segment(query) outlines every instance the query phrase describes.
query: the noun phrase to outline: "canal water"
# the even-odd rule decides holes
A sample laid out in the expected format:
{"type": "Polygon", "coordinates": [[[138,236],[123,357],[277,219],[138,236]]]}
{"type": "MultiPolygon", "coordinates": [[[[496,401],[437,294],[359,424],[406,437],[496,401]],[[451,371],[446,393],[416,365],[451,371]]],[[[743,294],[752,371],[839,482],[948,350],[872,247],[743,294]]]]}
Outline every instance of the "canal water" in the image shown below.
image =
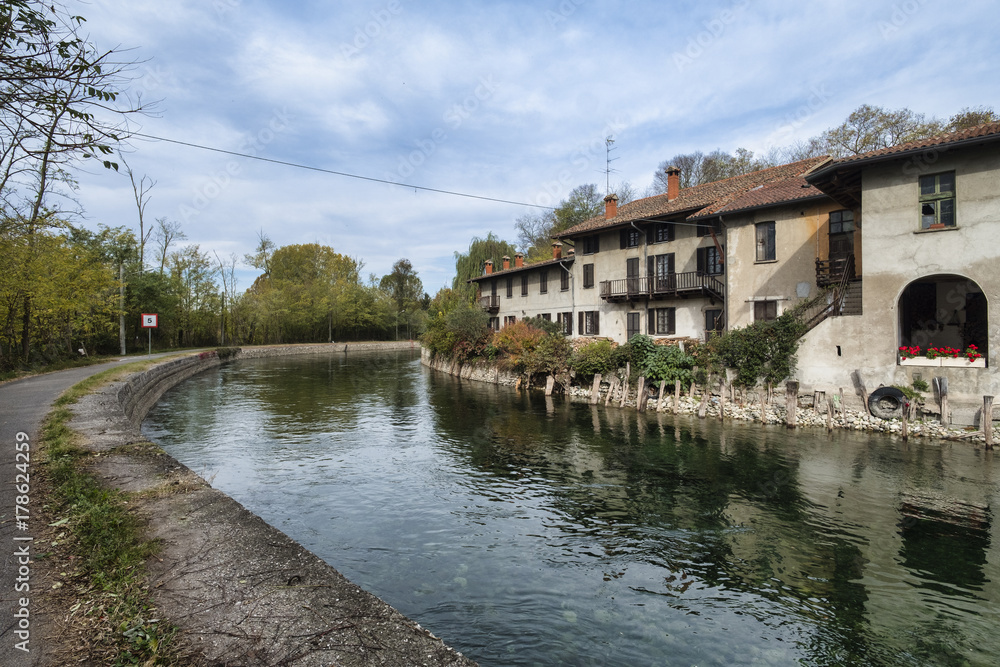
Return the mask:
{"type": "Polygon", "coordinates": [[[731,424],[608,408],[463,380],[425,369],[411,352],[247,360],[204,372],[168,392],[145,421],[145,434],[222,490],[317,554],[334,567],[484,666],[539,665],[996,665],[1000,654],[1000,558],[991,514],[998,494],[999,463],[967,443],[902,442],[890,437],[731,424]]]}

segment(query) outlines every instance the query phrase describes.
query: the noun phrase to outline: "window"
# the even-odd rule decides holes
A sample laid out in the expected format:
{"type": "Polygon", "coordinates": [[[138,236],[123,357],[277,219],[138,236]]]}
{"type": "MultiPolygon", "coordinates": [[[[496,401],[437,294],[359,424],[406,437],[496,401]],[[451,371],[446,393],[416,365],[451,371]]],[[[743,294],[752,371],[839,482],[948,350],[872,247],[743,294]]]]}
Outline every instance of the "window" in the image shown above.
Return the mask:
{"type": "Polygon", "coordinates": [[[551,314],[549,313],[544,313],[540,315],[541,319],[545,320],[546,321],[551,321],[551,314]]]}
{"type": "Polygon", "coordinates": [[[714,231],[716,235],[721,234],[721,222],[717,219],[710,222],[706,221],[698,223],[697,230],[697,236],[700,237],[711,236],[712,232],[714,231]]]}
{"type": "Polygon", "coordinates": [[[511,276],[506,279],[506,298],[512,298],[513,292],[513,280],[511,276]]]}
{"type": "Polygon", "coordinates": [[[516,316],[510,315],[512,316],[505,316],[504,319],[504,326],[507,326],[516,323],[516,316]]]}
{"type": "Polygon", "coordinates": [[[524,274],[521,278],[521,296],[528,296],[528,276],[524,274]]]}
{"type": "Polygon", "coordinates": [[[676,328],[676,309],[672,307],[668,308],[663,308],[649,309],[647,316],[647,333],[651,335],[671,335],[675,334],[676,328]]]}
{"type": "Polygon", "coordinates": [[[582,238],[582,254],[594,254],[599,252],[599,235],[595,235],[582,238]]]}
{"type": "Polygon", "coordinates": [[[594,264],[585,264],[583,267],[583,288],[593,288],[595,280],[594,271],[594,264]]]}
{"type": "Polygon", "coordinates": [[[638,247],[640,239],[640,230],[633,228],[627,228],[620,231],[620,248],[622,249],[638,247]]]}
{"type": "Polygon", "coordinates": [[[650,237],[650,242],[655,243],[660,243],[673,241],[675,237],[675,226],[671,223],[654,223],[650,237]]]}
{"type": "Polygon", "coordinates": [[[919,180],[920,193],[921,229],[932,229],[955,226],[955,172],[946,172],[940,174],[921,176],[919,180]]]}
{"type": "Polygon", "coordinates": [[[655,278],[653,285],[653,290],[666,290],[673,289],[675,285],[674,275],[675,271],[674,252],[661,255],[647,257],[647,273],[651,278],[655,278]]]}
{"type": "Polygon", "coordinates": [[[499,331],[500,327],[500,321],[499,317],[489,317],[489,329],[493,331],[499,331]]]}
{"type": "Polygon", "coordinates": [[[599,315],[598,311],[581,311],[579,314],[579,331],[581,335],[599,335],[599,315]]]}
{"type": "Polygon", "coordinates": [[[829,221],[829,232],[831,235],[855,231],[853,212],[850,210],[831,211],[829,221]]]}
{"type": "Polygon", "coordinates": [[[627,315],[627,340],[629,340],[640,333],[640,312],[629,312],[627,315]]]}
{"type": "Polygon", "coordinates": [[[570,337],[573,333],[573,320],[571,312],[557,313],[557,322],[562,324],[564,334],[570,337]]]}
{"type": "Polygon", "coordinates": [[[771,321],[777,319],[777,301],[771,300],[766,301],[758,301],[754,302],[754,321],[771,321]]]}
{"type": "Polygon", "coordinates": [[[707,247],[697,249],[697,270],[699,274],[708,275],[719,275],[723,273],[723,266],[722,257],[719,252],[719,249],[715,246],[707,247]]]}
{"type": "Polygon", "coordinates": [[[568,291],[570,282],[570,275],[569,271],[564,268],[560,268],[560,287],[561,291],[568,291]]]}
{"type": "Polygon", "coordinates": [[[770,221],[756,224],[756,262],[773,261],[776,259],[775,234],[775,221],[770,221]]]}
{"type": "Polygon", "coordinates": [[[722,309],[709,309],[705,311],[705,331],[715,333],[723,331],[722,309]]]}
{"type": "Polygon", "coordinates": [[[540,272],[539,279],[539,294],[547,294],[548,273],[548,269],[544,269],[540,272]]]}

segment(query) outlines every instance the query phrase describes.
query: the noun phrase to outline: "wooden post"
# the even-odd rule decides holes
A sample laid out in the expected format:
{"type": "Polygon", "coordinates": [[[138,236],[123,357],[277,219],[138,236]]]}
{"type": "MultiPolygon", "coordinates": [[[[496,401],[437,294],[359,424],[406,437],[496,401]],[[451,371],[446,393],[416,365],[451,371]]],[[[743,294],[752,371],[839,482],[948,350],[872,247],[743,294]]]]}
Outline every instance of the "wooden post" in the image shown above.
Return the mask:
{"type": "Polygon", "coordinates": [[[904,397],[902,402],[901,419],[902,419],[901,432],[902,438],[904,442],[908,442],[908,426],[909,410],[910,404],[908,399],[904,397]]]}
{"type": "Polygon", "coordinates": [[[822,414],[821,410],[821,406],[825,405],[825,391],[814,390],[814,396],[813,403],[814,411],[817,415],[822,414]]]}
{"type": "Polygon", "coordinates": [[[646,379],[644,376],[640,376],[638,382],[636,406],[637,407],[637,411],[641,413],[646,411],[646,406],[648,398],[648,394],[646,390],[646,379]]]}
{"type": "Polygon", "coordinates": [[[595,405],[600,402],[600,388],[602,377],[601,373],[596,373],[593,380],[591,395],[590,400],[590,404],[595,405]]]}
{"type": "Polygon", "coordinates": [[[627,398],[630,374],[630,362],[627,362],[625,376],[622,385],[622,391],[620,403],[620,407],[624,407],[626,403],[627,398]]]}
{"type": "Polygon", "coordinates": [[[797,424],[797,401],[799,384],[795,381],[788,381],[786,385],[786,406],[787,416],[786,423],[788,428],[795,428],[797,424]]]}
{"type": "Polygon", "coordinates": [[[843,399],[844,395],[844,388],[839,388],[836,401],[836,406],[840,414],[843,415],[845,411],[843,399]]]}
{"type": "Polygon", "coordinates": [[[700,419],[704,419],[706,415],[707,407],[708,400],[711,392],[707,390],[702,394],[702,399],[697,410],[697,414],[700,419]]]}
{"type": "Polygon", "coordinates": [[[657,412],[661,412],[664,410],[666,398],[665,393],[665,389],[666,383],[665,379],[661,380],[660,387],[659,385],[657,412]]]}
{"type": "Polygon", "coordinates": [[[545,396],[551,396],[553,392],[555,383],[555,377],[549,373],[546,380],[545,392],[545,396]]]}
{"type": "Polygon", "coordinates": [[[675,387],[673,409],[673,414],[678,414],[679,410],[679,406],[681,386],[681,382],[678,378],[675,381],[675,387]]]}
{"type": "Polygon", "coordinates": [[[762,387],[760,395],[760,402],[761,420],[762,424],[766,424],[766,407],[767,407],[765,390],[762,387]]]}
{"type": "Polygon", "coordinates": [[[609,384],[609,389],[606,398],[605,402],[605,406],[609,405],[611,401],[619,382],[617,375],[613,375],[609,384]]]}
{"type": "Polygon", "coordinates": [[[869,398],[863,378],[862,378],[860,370],[854,370],[852,375],[855,385],[861,396],[863,404],[863,409],[865,413],[871,415],[870,409],[868,403],[868,398],[869,398]]]}
{"type": "Polygon", "coordinates": [[[833,429],[833,424],[834,402],[832,398],[827,402],[827,425],[828,433],[832,433],[833,429]]]}
{"type": "Polygon", "coordinates": [[[984,404],[982,416],[982,425],[985,437],[986,449],[993,450],[993,396],[988,395],[984,397],[984,404]]]}
{"type": "Polygon", "coordinates": [[[725,416],[726,394],[727,388],[724,381],[720,392],[720,401],[719,405],[720,409],[719,420],[724,422],[725,416]]]}
{"type": "Polygon", "coordinates": [[[937,377],[936,379],[938,386],[940,401],[940,407],[941,413],[940,420],[942,427],[947,427],[950,425],[950,421],[948,407],[948,377],[937,377]]]}

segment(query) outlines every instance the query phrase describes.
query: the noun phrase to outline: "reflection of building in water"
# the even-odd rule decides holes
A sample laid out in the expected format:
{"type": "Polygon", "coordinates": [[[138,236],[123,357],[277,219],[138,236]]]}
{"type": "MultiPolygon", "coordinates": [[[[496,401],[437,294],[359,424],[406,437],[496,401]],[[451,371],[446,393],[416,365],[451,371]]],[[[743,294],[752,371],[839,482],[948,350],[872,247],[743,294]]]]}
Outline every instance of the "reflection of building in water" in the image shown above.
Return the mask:
{"type": "Polygon", "coordinates": [[[988,507],[981,507],[956,500],[933,497],[905,496],[899,510],[901,517],[899,525],[903,539],[899,554],[906,567],[923,575],[921,586],[951,594],[977,596],[974,590],[981,588],[987,580],[984,570],[990,545],[991,516],[988,507]]]}

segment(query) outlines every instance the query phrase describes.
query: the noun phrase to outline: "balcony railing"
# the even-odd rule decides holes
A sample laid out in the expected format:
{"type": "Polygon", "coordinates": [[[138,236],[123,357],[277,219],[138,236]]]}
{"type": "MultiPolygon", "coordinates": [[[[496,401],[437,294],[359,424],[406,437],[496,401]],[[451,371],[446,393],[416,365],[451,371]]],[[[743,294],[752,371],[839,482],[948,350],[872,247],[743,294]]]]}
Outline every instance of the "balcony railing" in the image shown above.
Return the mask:
{"type": "Polygon", "coordinates": [[[687,272],[656,276],[634,277],[601,282],[601,297],[608,301],[620,301],[642,299],[685,298],[702,296],[722,300],[725,292],[724,283],[716,277],[697,272],[687,272]]]}
{"type": "Polygon", "coordinates": [[[818,287],[822,288],[854,279],[854,255],[848,255],[847,257],[830,259],[824,260],[816,259],[816,283],[818,287]]]}
{"type": "Polygon", "coordinates": [[[499,310],[500,297],[497,295],[487,295],[479,297],[479,304],[482,309],[492,314],[496,314],[499,310]]]}

